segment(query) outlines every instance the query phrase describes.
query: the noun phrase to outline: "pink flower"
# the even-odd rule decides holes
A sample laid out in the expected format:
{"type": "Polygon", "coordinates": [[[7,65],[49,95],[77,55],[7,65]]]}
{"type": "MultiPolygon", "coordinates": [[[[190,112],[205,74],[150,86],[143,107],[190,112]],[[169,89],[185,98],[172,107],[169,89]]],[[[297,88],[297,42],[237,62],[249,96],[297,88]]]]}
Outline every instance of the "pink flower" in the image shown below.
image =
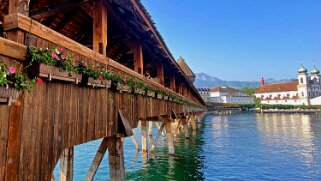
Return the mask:
{"type": "Polygon", "coordinates": [[[79,61],[80,59],[80,57],[78,56],[76,56],[76,61],[79,61]]]}
{"type": "Polygon", "coordinates": [[[57,56],[57,54],[53,52],[52,55],[51,53],[52,58],[56,58],[57,56]]]}
{"type": "Polygon", "coordinates": [[[99,76],[99,80],[102,81],[103,79],[103,77],[101,76],[99,76]]]}
{"type": "Polygon", "coordinates": [[[93,64],[91,68],[93,71],[95,68],[95,66],[93,64]]]}
{"type": "Polygon", "coordinates": [[[76,66],[76,62],[73,61],[72,64],[73,68],[74,67],[76,66]]]}
{"type": "Polygon", "coordinates": [[[89,67],[88,66],[87,62],[84,62],[83,66],[85,67],[89,67]]]}
{"type": "Polygon", "coordinates": [[[9,68],[9,73],[14,74],[15,74],[16,71],[14,67],[12,66],[10,67],[9,68]]]}
{"type": "Polygon", "coordinates": [[[65,59],[65,56],[63,55],[61,55],[61,59],[65,59]]]}
{"type": "Polygon", "coordinates": [[[97,68],[97,71],[100,72],[100,68],[97,68]]]}
{"type": "Polygon", "coordinates": [[[125,76],[123,79],[123,81],[126,85],[127,84],[127,80],[125,76]]]}
{"type": "Polygon", "coordinates": [[[43,82],[44,81],[40,78],[37,78],[37,84],[41,85],[43,82]]]}
{"type": "Polygon", "coordinates": [[[63,48],[65,47],[61,47],[58,49],[62,52],[64,52],[65,49],[63,48]]]}

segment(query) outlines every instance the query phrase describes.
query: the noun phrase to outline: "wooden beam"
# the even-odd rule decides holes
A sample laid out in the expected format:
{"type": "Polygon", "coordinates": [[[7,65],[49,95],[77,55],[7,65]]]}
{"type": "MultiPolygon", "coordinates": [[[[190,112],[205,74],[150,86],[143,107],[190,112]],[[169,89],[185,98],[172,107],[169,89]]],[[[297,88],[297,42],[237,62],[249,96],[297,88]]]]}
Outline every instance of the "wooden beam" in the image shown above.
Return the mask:
{"type": "Polygon", "coordinates": [[[174,91],[176,91],[176,80],[174,74],[171,74],[170,77],[170,89],[174,91]]]}
{"type": "Polygon", "coordinates": [[[142,151],[144,152],[148,152],[148,146],[147,133],[147,129],[146,131],[147,127],[147,121],[143,120],[141,120],[141,130],[142,140],[141,138],[142,142],[142,151]]]}
{"type": "Polygon", "coordinates": [[[139,151],[140,149],[139,145],[135,136],[136,135],[132,135],[131,138],[137,150],[139,151]]]}
{"type": "Polygon", "coordinates": [[[113,181],[125,181],[125,170],[124,159],[123,142],[122,138],[114,136],[108,139],[108,155],[110,174],[110,180],[113,181]]]}
{"type": "Polygon", "coordinates": [[[135,42],[134,45],[133,50],[134,48],[134,71],[138,72],[138,73],[143,75],[143,52],[141,44],[139,42],[135,42]]]}
{"type": "Polygon", "coordinates": [[[86,177],[85,180],[88,181],[92,181],[95,175],[102,160],[106,152],[108,144],[108,139],[106,138],[104,138],[101,143],[94,158],[92,163],[90,167],[86,177]]]}
{"type": "Polygon", "coordinates": [[[107,10],[103,3],[103,0],[95,0],[94,7],[95,10],[93,12],[93,50],[100,53],[101,54],[106,56],[107,40],[107,10]]]}
{"type": "Polygon", "coordinates": [[[19,60],[26,60],[27,50],[28,49],[27,46],[23,45],[13,41],[6,39],[0,37],[0,55],[2,55],[6,56],[19,60]]]}
{"type": "Polygon", "coordinates": [[[148,136],[153,136],[153,123],[154,122],[150,121],[148,123],[148,136]]]}
{"type": "Polygon", "coordinates": [[[158,62],[157,65],[157,79],[158,79],[160,84],[163,85],[164,85],[164,67],[162,63],[160,62],[158,62]]]}
{"type": "Polygon", "coordinates": [[[61,155],[60,160],[60,181],[72,181],[73,179],[73,171],[74,153],[74,148],[72,147],[70,148],[68,148],[64,149],[61,155]]]}
{"type": "Polygon", "coordinates": [[[172,123],[171,121],[167,121],[165,127],[166,129],[167,141],[169,154],[173,155],[174,153],[175,155],[174,141],[174,137],[172,131],[171,125],[172,123]]]}
{"type": "Polygon", "coordinates": [[[8,14],[19,13],[23,15],[28,16],[29,14],[29,6],[30,0],[10,0],[9,3],[9,5],[8,14]]]}
{"type": "Polygon", "coordinates": [[[156,137],[152,144],[151,143],[150,152],[151,150],[152,152],[157,145],[157,141],[158,143],[159,138],[162,134],[164,128],[166,124],[166,122],[163,122],[161,126],[160,126],[156,137]]]}
{"type": "Polygon", "coordinates": [[[37,19],[44,18],[55,15],[60,12],[66,12],[70,10],[74,9],[78,7],[82,4],[84,4],[88,2],[90,0],[78,0],[76,1],[65,1],[58,3],[54,5],[50,5],[45,7],[40,8],[42,9],[37,9],[30,11],[30,17],[34,18],[32,19],[37,19]]]}

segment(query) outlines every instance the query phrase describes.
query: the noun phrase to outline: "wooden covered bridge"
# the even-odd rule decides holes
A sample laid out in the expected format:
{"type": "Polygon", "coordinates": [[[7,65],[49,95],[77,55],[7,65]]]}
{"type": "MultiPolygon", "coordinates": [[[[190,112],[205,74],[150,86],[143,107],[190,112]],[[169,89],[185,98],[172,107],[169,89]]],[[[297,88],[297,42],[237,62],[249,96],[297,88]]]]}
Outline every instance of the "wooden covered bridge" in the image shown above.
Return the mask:
{"type": "Polygon", "coordinates": [[[73,160],[73,147],[93,140],[104,138],[85,179],[92,180],[104,154],[108,150],[111,180],[125,180],[125,173],[123,151],[123,137],[132,136],[132,130],[141,122],[142,149],[145,153],[149,151],[146,135],[148,122],[162,122],[160,133],[165,127],[170,153],[174,153],[172,133],[183,126],[187,137],[189,136],[186,122],[191,121],[195,129],[195,118],[200,118],[205,108],[204,103],[190,79],[172,56],[150,17],[139,0],[0,0],[0,75],[4,75],[0,82],[0,180],[50,180],[55,166],[60,158],[60,180],[72,180],[73,160]]]}

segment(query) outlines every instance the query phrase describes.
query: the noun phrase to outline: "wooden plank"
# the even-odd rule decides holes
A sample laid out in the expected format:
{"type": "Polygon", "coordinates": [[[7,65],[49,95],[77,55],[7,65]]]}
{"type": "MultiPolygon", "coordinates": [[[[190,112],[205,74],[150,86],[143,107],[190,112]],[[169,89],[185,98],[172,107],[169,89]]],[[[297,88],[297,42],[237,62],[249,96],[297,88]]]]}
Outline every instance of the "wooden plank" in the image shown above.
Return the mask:
{"type": "Polygon", "coordinates": [[[142,46],[139,42],[135,42],[134,45],[133,50],[134,48],[134,71],[139,73],[139,74],[143,75],[144,71],[143,70],[143,53],[142,46]]]}
{"type": "Polygon", "coordinates": [[[93,19],[93,50],[105,56],[106,56],[107,40],[107,12],[106,8],[103,3],[103,0],[95,0],[94,4],[93,19]]]}
{"type": "Polygon", "coordinates": [[[7,39],[0,37],[0,55],[8,56],[9,57],[19,60],[26,60],[27,48],[27,46],[23,45],[7,39]]]}
{"type": "Polygon", "coordinates": [[[8,139],[9,123],[8,125],[9,119],[9,107],[6,105],[0,105],[0,145],[0,180],[5,180],[5,176],[7,156],[7,143],[8,139]]]}
{"type": "Polygon", "coordinates": [[[18,101],[12,104],[10,108],[9,126],[8,141],[7,152],[7,156],[6,175],[6,179],[4,180],[17,180],[19,179],[18,175],[19,165],[20,143],[21,125],[21,121],[22,103],[21,96],[19,96],[18,101]]]}
{"type": "Polygon", "coordinates": [[[140,150],[140,148],[136,138],[135,135],[132,135],[131,138],[137,150],[140,150]]]}
{"type": "Polygon", "coordinates": [[[85,179],[86,181],[90,181],[93,180],[94,177],[103,158],[107,149],[108,143],[108,139],[106,138],[104,138],[101,143],[94,158],[92,163],[90,167],[86,177],[85,179]]]}

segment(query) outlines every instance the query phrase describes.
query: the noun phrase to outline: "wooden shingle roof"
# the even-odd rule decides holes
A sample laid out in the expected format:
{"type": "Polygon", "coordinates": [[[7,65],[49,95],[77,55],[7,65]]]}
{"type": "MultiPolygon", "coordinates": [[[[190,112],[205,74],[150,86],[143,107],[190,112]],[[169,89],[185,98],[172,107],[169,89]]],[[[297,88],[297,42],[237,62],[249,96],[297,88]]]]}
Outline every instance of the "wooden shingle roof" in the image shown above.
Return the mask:
{"type": "Polygon", "coordinates": [[[177,62],[178,62],[179,65],[182,70],[185,74],[185,75],[189,77],[193,77],[195,78],[196,76],[190,68],[186,63],[184,59],[181,57],[180,57],[177,62]]]}

